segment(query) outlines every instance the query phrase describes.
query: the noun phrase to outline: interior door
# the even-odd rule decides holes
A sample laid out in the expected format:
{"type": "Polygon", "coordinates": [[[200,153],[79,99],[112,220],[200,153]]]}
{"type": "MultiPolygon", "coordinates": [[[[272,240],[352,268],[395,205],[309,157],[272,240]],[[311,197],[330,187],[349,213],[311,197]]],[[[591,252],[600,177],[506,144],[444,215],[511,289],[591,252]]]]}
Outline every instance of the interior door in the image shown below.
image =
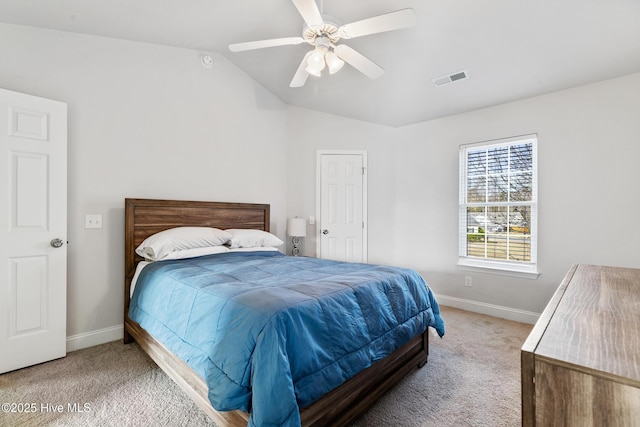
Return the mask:
{"type": "Polygon", "coordinates": [[[320,171],[319,184],[319,212],[319,239],[320,243],[318,257],[351,262],[367,262],[366,230],[366,153],[321,152],[319,156],[319,167],[320,171]]]}
{"type": "Polygon", "coordinates": [[[67,107],[64,103],[0,89],[0,163],[2,172],[0,176],[0,260],[0,373],[66,356],[66,315],[67,155],[67,107]]]}

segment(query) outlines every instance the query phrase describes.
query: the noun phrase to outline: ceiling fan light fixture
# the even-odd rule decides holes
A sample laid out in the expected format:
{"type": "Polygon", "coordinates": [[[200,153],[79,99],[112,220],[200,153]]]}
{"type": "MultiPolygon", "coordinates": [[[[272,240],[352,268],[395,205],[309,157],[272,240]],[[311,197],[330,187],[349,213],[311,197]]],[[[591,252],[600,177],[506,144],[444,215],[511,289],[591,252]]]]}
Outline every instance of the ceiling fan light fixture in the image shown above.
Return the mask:
{"type": "Polygon", "coordinates": [[[342,26],[335,18],[321,14],[322,3],[318,9],[317,0],[293,0],[294,5],[305,22],[301,37],[285,37],[230,44],[229,49],[233,52],[306,43],[316,48],[307,52],[301,61],[291,82],[289,87],[300,87],[304,85],[309,75],[320,77],[324,68],[328,68],[330,74],[334,74],[340,70],[346,62],[371,79],[375,79],[381,76],[384,72],[382,68],[363,55],[346,45],[337,43],[343,38],[350,39],[414,26],[417,22],[415,11],[411,7],[359,20],[342,26]]]}
{"type": "Polygon", "coordinates": [[[334,52],[330,51],[325,54],[325,61],[329,70],[330,74],[334,74],[340,70],[344,65],[344,61],[337,56],[334,52]]]}
{"type": "Polygon", "coordinates": [[[325,61],[325,56],[326,48],[318,47],[313,52],[309,57],[307,61],[307,67],[304,69],[310,74],[319,77],[322,71],[326,66],[325,61]]]}

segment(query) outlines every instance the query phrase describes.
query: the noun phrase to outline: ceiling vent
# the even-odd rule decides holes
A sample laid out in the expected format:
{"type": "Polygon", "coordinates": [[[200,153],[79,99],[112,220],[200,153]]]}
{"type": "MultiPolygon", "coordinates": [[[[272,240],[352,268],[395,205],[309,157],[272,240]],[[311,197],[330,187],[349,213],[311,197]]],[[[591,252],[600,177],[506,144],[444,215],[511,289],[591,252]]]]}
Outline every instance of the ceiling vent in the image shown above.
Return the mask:
{"type": "Polygon", "coordinates": [[[452,74],[433,79],[433,83],[437,86],[441,86],[456,81],[467,79],[469,78],[468,74],[466,70],[458,72],[452,74]]]}

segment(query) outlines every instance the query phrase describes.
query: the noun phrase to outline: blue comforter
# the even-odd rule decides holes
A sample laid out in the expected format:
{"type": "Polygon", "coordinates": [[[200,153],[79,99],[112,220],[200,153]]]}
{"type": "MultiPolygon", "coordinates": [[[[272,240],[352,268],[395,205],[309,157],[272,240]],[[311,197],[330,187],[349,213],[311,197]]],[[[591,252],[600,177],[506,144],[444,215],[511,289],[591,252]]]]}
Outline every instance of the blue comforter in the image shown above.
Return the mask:
{"type": "Polygon", "coordinates": [[[411,269],[332,261],[312,258],[285,256],[278,252],[235,252],[182,260],[151,263],[140,273],[130,305],[129,316],[195,370],[208,384],[210,401],[216,410],[223,411],[239,409],[250,413],[250,426],[300,425],[299,411],[362,370],[383,358],[432,325],[442,337],[444,329],[437,302],[421,276],[411,269]]]}

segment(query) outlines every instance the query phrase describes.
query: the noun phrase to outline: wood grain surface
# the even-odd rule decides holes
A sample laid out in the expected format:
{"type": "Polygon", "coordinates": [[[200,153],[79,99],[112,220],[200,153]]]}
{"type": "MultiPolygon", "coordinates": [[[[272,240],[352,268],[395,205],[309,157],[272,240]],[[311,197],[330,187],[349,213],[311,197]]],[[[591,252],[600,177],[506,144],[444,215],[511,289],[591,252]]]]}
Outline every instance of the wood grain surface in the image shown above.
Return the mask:
{"type": "Polygon", "coordinates": [[[576,265],[571,268],[523,346],[521,352],[522,404],[523,426],[640,426],[640,270],[636,269],[589,265],[576,265]]]}
{"type": "Polygon", "coordinates": [[[579,265],[563,298],[536,349],[536,355],[555,360],[558,363],[566,363],[592,374],[607,377],[617,377],[617,380],[640,388],[640,270],[588,265],[579,265]]]}

